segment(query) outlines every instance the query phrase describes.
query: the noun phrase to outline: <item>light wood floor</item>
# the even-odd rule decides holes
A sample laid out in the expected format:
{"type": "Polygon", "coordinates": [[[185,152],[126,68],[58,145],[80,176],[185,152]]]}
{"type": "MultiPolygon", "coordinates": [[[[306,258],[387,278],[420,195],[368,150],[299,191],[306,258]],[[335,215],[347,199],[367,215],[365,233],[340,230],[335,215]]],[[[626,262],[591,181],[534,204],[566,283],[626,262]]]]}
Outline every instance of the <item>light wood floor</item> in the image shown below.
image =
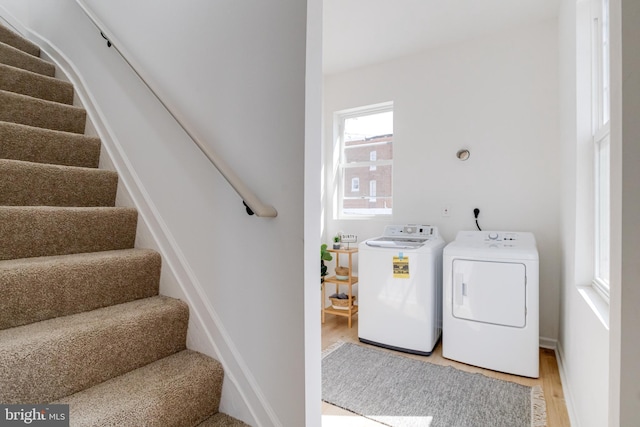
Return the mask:
{"type": "MultiPolygon", "coordinates": [[[[570,425],[554,350],[540,349],[540,378],[536,379],[521,377],[484,369],[449,360],[442,357],[441,343],[439,343],[430,357],[394,352],[396,354],[445,366],[451,366],[464,371],[483,374],[490,377],[513,382],[528,386],[542,385],[546,402],[547,418],[547,427],[569,427],[570,425]]],[[[353,320],[353,326],[349,330],[346,318],[327,314],[325,322],[322,326],[322,350],[340,341],[367,345],[359,342],[357,330],[358,324],[356,315],[353,320]]],[[[378,427],[383,425],[368,419],[357,416],[349,412],[323,402],[322,411],[322,427],[378,427]]],[[[386,351],[392,350],[380,349],[386,351]]]]}

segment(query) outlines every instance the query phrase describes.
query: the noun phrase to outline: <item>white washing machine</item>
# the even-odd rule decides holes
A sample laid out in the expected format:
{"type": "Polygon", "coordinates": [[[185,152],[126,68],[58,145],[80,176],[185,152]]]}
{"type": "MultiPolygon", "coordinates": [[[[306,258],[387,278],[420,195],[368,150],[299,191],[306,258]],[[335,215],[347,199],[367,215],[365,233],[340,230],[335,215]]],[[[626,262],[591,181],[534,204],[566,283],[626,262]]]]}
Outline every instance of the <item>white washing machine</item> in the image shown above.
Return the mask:
{"type": "Polygon", "coordinates": [[[535,238],[532,233],[525,232],[461,231],[453,242],[446,246],[443,253],[443,334],[442,355],[446,358],[489,369],[517,375],[537,378],[539,374],[539,261],[535,238]]]}
{"type": "Polygon", "coordinates": [[[364,241],[359,244],[359,289],[358,336],[362,342],[414,354],[427,355],[431,354],[441,334],[442,323],[442,253],[445,243],[435,226],[410,224],[386,226],[383,236],[364,241]]]}

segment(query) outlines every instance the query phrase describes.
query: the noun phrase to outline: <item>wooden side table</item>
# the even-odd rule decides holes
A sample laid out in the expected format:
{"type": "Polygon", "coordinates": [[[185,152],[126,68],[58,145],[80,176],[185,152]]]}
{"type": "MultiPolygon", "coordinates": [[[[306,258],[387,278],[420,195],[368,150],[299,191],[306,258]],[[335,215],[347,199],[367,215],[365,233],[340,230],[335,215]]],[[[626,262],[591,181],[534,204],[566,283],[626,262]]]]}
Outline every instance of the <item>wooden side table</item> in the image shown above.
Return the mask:
{"type": "Polygon", "coordinates": [[[340,256],[345,254],[348,258],[348,262],[346,265],[349,269],[349,274],[347,280],[339,280],[335,275],[325,278],[322,288],[322,323],[324,323],[326,313],[347,317],[349,329],[352,325],[352,316],[358,312],[358,306],[353,304],[352,297],[352,287],[358,282],[358,278],[353,275],[353,260],[352,256],[358,252],[358,248],[354,248],[350,249],[327,249],[327,251],[335,254],[336,268],[341,266],[340,261],[340,256]],[[348,287],[348,296],[351,303],[348,307],[338,309],[333,307],[332,305],[324,306],[326,297],[325,291],[328,284],[335,284],[336,293],[339,293],[340,286],[344,285],[348,287]]]}

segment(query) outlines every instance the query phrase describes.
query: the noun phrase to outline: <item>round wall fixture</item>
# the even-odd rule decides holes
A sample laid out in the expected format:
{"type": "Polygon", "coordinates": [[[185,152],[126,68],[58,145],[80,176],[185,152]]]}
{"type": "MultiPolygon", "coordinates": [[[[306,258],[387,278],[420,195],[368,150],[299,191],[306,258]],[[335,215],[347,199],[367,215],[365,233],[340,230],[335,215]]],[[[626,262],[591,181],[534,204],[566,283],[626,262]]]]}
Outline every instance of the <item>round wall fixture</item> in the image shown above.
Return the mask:
{"type": "Polygon", "coordinates": [[[470,156],[470,151],[466,149],[461,149],[456,153],[456,157],[460,160],[462,161],[466,161],[470,156]]]}

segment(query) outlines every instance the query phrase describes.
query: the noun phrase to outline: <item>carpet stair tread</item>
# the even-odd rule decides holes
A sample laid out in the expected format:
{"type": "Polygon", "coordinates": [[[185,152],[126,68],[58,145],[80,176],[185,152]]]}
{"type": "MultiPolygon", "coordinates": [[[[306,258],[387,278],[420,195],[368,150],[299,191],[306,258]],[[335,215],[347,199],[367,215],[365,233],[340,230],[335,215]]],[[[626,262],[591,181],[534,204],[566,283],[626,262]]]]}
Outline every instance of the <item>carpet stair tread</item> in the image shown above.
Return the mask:
{"type": "Polygon", "coordinates": [[[0,159],[0,205],[15,206],[114,206],[118,182],[118,176],[116,172],[101,169],[70,166],[53,165],[15,160],[0,159]]]}
{"type": "Polygon", "coordinates": [[[55,102],[67,104],[72,104],[74,95],[73,85],[67,82],[19,68],[4,64],[0,64],[0,90],[8,91],[55,102]]]}
{"type": "Polygon", "coordinates": [[[48,101],[16,93],[0,90],[0,120],[4,121],[62,131],[77,133],[81,134],[85,132],[86,115],[86,111],[82,108],[50,101],[48,101]]]}
{"type": "Polygon", "coordinates": [[[74,427],[125,426],[152,426],[173,427],[194,426],[218,411],[223,377],[223,371],[219,362],[203,354],[189,350],[185,350],[88,389],[52,402],[70,404],[70,418],[74,427]]]}
{"type": "Polygon", "coordinates": [[[56,318],[0,331],[0,383],[4,384],[0,391],[0,403],[45,403],[80,391],[185,349],[188,320],[188,306],[182,301],[162,296],[156,296],[72,315],[56,318]]]}
{"type": "Polygon", "coordinates": [[[232,417],[224,413],[218,412],[207,419],[198,425],[197,427],[249,427],[249,425],[240,420],[232,417]]]}
{"type": "Polygon", "coordinates": [[[4,26],[0,25],[0,41],[13,47],[23,51],[31,55],[38,57],[40,56],[40,48],[34,43],[19,34],[4,26]]]}
{"type": "Polygon", "coordinates": [[[99,138],[75,133],[59,131],[14,123],[0,121],[0,158],[72,166],[98,168],[101,144],[99,138]]]}
{"type": "Polygon", "coordinates": [[[47,76],[51,77],[55,77],[55,66],[52,64],[40,58],[27,53],[4,42],[0,42],[0,63],[23,69],[47,76]]]}
{"type": "Polygon", "coordinates": [[[35,206],[0,206],[0,234],[4,243],[0,246],[0,260],[22,258],[125,249],[134,247],[137,222],[137,212],[134,208],[116,207],[57,207],[35,206]]]}
{"type": "Polygon", "coordinates": [[[45,257],[26,258],[0,261],[0,330],[87,311],[157,295],[159,288],[161,257],[157,252],[147,249],[125,249],[120,250],[45,257]]]}
{"type": "Polygon", "coordinates": [[[159,295],[162,257],[152,249],[135,249],[138,213],[135,208],[115,207],[118,179],[117,173],[99,169],[101,139],[85,135],[87,112],[73,105],[74,93],[72,84],[55,79],[55,66],[39,57],[40,48],[18,34],[0,25],[0,237],[0,403],[70,403],[71,426],[230,426],[245,427],[245,423],[218,412],[224,375],[221,364],[208,356],[185,349],[190,307],[182,301],[159,295]]]}

